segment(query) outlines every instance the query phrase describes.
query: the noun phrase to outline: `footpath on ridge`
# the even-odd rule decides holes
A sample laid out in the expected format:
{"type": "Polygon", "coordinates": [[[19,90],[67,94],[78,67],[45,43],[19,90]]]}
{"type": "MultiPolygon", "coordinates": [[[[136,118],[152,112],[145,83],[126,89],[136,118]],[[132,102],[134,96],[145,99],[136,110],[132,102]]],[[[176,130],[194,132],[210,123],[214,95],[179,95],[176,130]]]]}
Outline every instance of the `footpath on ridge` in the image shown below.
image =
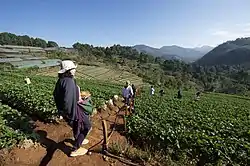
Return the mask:
{"type": "Polygon", "coordinates": [[[92,154],[87,154],[83,156],[72,157],[68,157],[70,152],[70,147],[72,147],[72,129],[63,121],[58,124],[46,124],[42,122],[38,121],[34,122],[36,126],[35,131],[40,135],[40,139],[39,143],[27,148],[16,147],[8,152],[0,151],[0,165],[9,166],[47,166],[45,165],[54,166],[78,166],[82,165],[95,166],[122,166],[127,164],[122,163],[115,159],[111,158],[104,160],[102,153],[101,155],[102,144],[95,145],[103,139],[102,119],[106,119],[107,125],[108,133],[113,129],[117,116],[117,121],[115,130],[114,130],[108,144],[110,144],[113,142],[121,142],[126,141],[126,138],[119,133],[119,128],[124,127],[124,121],[122,117],[124,115],[124,111],[119,111],[119,108],[121,108],[122,104],[121,102],[117,102],[113,109],[108,109],[108,110],[99,112],[91,118],[92,126],[92,130],[88,136],[89,144],[82,146],[86,148],[94,147],[91,148],[92,154]]]}

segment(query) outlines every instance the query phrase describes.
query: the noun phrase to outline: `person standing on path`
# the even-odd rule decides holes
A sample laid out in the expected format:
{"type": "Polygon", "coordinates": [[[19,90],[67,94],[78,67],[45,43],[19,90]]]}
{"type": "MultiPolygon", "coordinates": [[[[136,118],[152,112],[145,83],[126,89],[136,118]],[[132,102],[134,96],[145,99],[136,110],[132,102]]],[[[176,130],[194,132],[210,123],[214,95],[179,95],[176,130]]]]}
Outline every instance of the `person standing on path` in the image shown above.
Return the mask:
{"type": "Polygon", "coordinates": [[[130,81],[126,81],[126,84],[122,90],[122,95],[125,101],[125,107],[126,105],[129,109],[130,104],[130,100],[133,96],[134,95],[132,87],[130,85],[130,81]]]}
{"type": "Polygon", "coordinates": [[[83,112],[77,104],[80,98],[79,89],[74,79],[74,76],[76,71],[76,67],[77,67],[73,62],[69,60],[66,60],[61,62],[61,69],[58,73],[59,77],[54,90],[53,94],[56,105],[59,115],[63,117],[73,129],[73,133],[75,140],[72,151],[70,155],[72,157],[74,156],[85,155],[88,151],[89,150],[79,147],[83,144],[87,144],[89,141],[85,138],[89,131],[91,127],[91,126],[88,115],[83,112]]]}

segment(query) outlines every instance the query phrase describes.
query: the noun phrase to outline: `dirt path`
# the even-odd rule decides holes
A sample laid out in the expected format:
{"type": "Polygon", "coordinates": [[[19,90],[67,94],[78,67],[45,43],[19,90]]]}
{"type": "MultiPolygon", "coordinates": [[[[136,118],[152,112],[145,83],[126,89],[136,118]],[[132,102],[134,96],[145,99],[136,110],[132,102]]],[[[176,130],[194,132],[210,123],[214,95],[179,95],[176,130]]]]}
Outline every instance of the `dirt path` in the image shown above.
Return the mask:
{"type": "MultiPolygon", "coordinates": [[[[120,166],[125,165],[118,161],[113,159],[109,159],[109,161],[104,161],[103,156],[99,153],[101,149],[101,144],[94,147],[91,155],[80,156],[76,157],[68,157],[70,151],[70,147],[72,147],[72,130],[64,121],[59,124],[45,124],[41,122],[37,121],[35,122],[36,126],[35,131],[39,134],[41,138],[40,143],[36,146],[25,149],[16,147],[9,152],[3,156],[3,165],[8,166],[46,166],[44,165],[53,166],[76,166],[80,165],[97,166],[110,166],[108,165],[116,166],[120,166]]],[[[101,117],[107,120],[107,126],[109,131],[111,130],[116,117],[114,110],[109,112],[112,114],[109,117],[108,111],[96,114],[92,119],[92,126],[93,128],[88,137],[90,141],[88,145],[84,145],[85,148],[89,148],[99,142],[103,139],[103,133],[101,121],[101,117]]],[[[127,139],[118,132],[118,131],[114,131],[110,141],[111,143],[112,141],[119,142],[127,139]]],[[[123,119],[119,118],[117,125],[123,125],[123,119]]],[[[118,109],[116,106],[116,112],[118,109]]]]}

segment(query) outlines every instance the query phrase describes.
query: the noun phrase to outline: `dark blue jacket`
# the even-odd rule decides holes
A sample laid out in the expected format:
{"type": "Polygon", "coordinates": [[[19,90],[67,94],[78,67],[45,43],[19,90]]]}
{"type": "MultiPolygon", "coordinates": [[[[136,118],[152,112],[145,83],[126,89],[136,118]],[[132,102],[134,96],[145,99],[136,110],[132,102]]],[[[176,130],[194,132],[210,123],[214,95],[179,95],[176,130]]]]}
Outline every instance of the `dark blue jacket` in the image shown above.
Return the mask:
{"type": "Polygon", "coordinates": [[[61,77],[63,78],[59,78],[56,84],[55,89],[53,94],[56,105],[59,115],[61,115],[65,117],[67,117],[68,120],[74,121],[77,119],[76,114],[77,108],[77,104],[79,97],[79,93],[75,80],[71,77],[61,77]]]}

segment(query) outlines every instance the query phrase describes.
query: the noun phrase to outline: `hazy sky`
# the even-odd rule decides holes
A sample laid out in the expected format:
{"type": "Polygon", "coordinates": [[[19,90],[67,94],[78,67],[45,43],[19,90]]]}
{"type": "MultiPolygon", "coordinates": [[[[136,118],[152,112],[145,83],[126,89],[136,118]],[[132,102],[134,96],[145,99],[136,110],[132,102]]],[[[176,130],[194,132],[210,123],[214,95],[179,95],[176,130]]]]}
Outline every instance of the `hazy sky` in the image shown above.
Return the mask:
{"type": "Polygon", "coordinates": [[[223,41],[235,39],[239,37],[243,37],[250,36],[250,0],[1,0],[0,21],[0,32],[9,32],[19,34],[27,34],[34,37],[40,37],[46,40],[52,40],[56,41],[63,46],[70,46],[77,41],[91,44],[104,46],[116,44],[126,45],[145,44],[152,46],[159,47],[166,45],[178,45],[188,47],[194,47],[204,45],[210,45],[215,46],[223,41]]]}

